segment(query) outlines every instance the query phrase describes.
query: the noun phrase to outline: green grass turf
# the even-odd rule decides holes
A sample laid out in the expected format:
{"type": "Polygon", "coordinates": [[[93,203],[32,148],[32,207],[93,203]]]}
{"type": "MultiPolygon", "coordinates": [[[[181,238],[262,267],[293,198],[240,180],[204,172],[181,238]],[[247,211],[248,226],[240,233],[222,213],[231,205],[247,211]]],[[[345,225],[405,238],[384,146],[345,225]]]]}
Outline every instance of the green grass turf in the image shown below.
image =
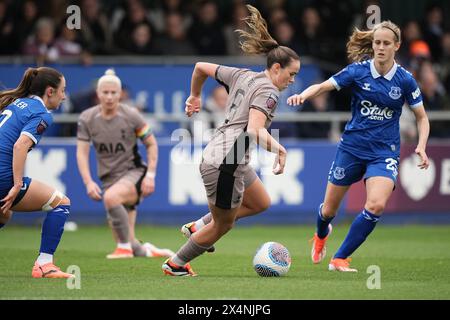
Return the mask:
{"type": "MultiPolygon", "coordinates": [[[[205,254],[193,261],[192,265],[199,277],[169,277],[163,275],[161,268],[164,258],[140,258],[116,260],[106,260],[105,255],[114,249],[110,231],[105,227],[80,226],[77,232],[65,232],[56,255],[56,264],[64,270],[70,265],[78,265],[81,271],[81,289],[68,289],[64,279],[31,279],[31,269],[39,248],[40,232],[37,227],[26,227],[7,226],[0,231],[0,299],[228,299],[446,299],[450,299],[450,226],[393,226],[379,225],[369,239],[353,256],[352,266],[360,270],[355,274],[331,272],[327,271],[327,263],[331,253],[336,251],[348,229],[348,225],[335,225],[328,245],[328,256],[322,265],[312,265],[308,240],[314,230],[314,226],[258,226],[248,227],[238,226],[216,244],[216,253],[205,254]],[[292,255],[292,266],[286,277],[276,278],[260,278],[252,269],[252,259],[257,247],[267,241],[276,241],[285,245],[292,255]],[[368,289],[366,284],[369,277],[367,267],[371,265],[378,265],[381,271],[381,289],[368,289]]],[[[162,247],[168,247],[175,251],[185,242],[177,227],[138,226],[137,231],[138,237],[162,247]]]]}

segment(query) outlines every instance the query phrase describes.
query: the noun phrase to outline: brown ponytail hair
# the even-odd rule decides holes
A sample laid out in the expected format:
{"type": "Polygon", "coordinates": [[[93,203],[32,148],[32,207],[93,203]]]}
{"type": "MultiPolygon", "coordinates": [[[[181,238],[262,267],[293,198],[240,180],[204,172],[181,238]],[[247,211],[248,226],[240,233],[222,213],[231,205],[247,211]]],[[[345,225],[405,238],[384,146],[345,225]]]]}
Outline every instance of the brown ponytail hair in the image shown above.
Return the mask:
{"type": "Polygon", "coordinates": [[[295,51],[287,47],[279,45],[272,37],[269,33],[267,27],[267,23],[256,8],[250,5],[245,5],[251,14],[245,18],[245,21],[250,30],[246,31],[240,29],[236,30],[244,40],[240,42],[241,49],[246,53],[251,54],[267,54],[267,70],[275,63],[279,63],[283,69],[285,67],[293,60],[301,60],[295,51]]]}
{"type": "Polygon", "coordinates": [[[358,62],[373,57],[374,53],[372,47],[373,35],[375,31],[381,28],[385,28],[391,30],[394,34],[394,38],[396,43],[401,43],[401,32],[399,27],[390,21],[383,21],[382,23],[375,25],[373,29],[366,31],[362,31],[357,28],[355,28],[346,45],[347,49],[347,53],[348,59],[352,62],[358,62]]]}
{"type": "Polygon", "coordinates": [[[53,68],[45,67],[38,68],[28,68],[25,72],[23,77],[18,87],[17,88],[0,92],[0,111],[17,99],[26,97],[30,95],[35,95],[42,98],[48,86],[56,89],[59,85],[63,76],[63,75],[53,68]]]}

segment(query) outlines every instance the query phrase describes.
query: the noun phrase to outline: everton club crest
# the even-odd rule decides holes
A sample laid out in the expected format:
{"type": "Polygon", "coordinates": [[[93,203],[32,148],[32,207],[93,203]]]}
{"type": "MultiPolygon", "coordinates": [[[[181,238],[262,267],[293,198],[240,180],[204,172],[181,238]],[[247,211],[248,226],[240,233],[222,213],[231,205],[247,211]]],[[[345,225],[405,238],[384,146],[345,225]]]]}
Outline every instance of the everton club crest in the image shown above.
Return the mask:
{"type": "Polygon", "coordinates": [[[390,89],[389,95],[392,99],[396,100],[400,98],[402,94],[401,93],[401,89],[398,87],[391,87],[391,91],[390,89]]]}

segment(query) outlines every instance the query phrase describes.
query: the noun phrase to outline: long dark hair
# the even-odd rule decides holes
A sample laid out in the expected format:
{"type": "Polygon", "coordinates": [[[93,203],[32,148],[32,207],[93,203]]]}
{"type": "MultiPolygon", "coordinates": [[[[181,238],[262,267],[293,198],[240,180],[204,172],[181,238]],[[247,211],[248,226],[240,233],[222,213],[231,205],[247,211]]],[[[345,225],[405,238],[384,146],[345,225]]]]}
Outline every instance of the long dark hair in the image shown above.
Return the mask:
{"type": "Polygon", "coordinates": [[[267,54],[267,68],[269,69],[275,63],[279,63],[282,68],[286,67],[292,60],[296,60],[300,61],[298,54],[293,50],[285,46],[280,46],[277,41],[272,38],[268,31],[266,22],[257,9],[250,5],[245,5],[251,14],[244,19],[249,28],[249,32],[241,29],[236,30],[244,40],[240,42],[241,49],[246,53],[253,54],[267,54]]]}
{"type": "Polygon", "coordinates": [[[26,97],[30,95],[35,95],[43,98],[46,88],[49,86],[56,89],[60,84],[63,75],[55,69],[47,67],[40,67],[38,68],[28,68],[25,72],[23,77],[18,87],[17,88],[0,92],[0,111],[17,99],[26,97]]]}

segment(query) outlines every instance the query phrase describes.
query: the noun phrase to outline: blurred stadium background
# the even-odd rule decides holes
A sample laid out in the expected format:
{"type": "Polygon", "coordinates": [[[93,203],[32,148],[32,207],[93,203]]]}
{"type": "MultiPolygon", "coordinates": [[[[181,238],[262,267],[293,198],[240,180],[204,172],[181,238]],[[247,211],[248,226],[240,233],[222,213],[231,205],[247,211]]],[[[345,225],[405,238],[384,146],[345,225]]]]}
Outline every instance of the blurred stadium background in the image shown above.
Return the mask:
{"type": "MultiPolygon", "coordinates": [[[[250,224],[261,223],[285,224],[314,222],[318,205],[322,200],[328,173],[340,132],[349,116],[349,91],[319,97],[299,108],[290,108],[284,102],[288,96],[339,71],[346,64],[345,43],[353,27],[365,28],[367,6],[375,4],[381,8],[381,20],[390,19],[402,28],[403,43],[396,61],[413,72],[420,86],[431,123],[431,133],[428,151],[431,161],[429,171],[419,171],[415,165],[414,147],[417,135],[414,118],[405,107],[401,125],[403,145],[399,181],[385,214],[384,221],[396,223],[450,223],[450,2],[418,0],[374,1],[289,0],[249,1],[116,0],[108,1],[93,0],[71,1],[58,0],[26,1],[0,0],[0,85],[2,89],[16,86],[28,66],[51,65],[66,75],[68,98],[55,115],[56,123],[48,132],[38,147],[29,153],[26,175],[49,183],[68,195],[72,202],[71,219],[78,223],[105,224],[104,206],[89,199],[77,170],[75,155],[76,122],[80,112],[96,103],[95,82],[107,68],[113,67],[124,84],[123,102],[139,108],[152,126],[160,147],[156,192],[139,206],[139,222],[155,224],[182,224],[207,212],[206,198],[197,166],[203,144],[210,136],[203,130],[211,128],[221,121],[224,95],[218,84],[209,80],[205,87],[204,110],[192,120],[184,117],[184,101],[189,93],[190,76],[195,62],[204,61],[247,67],[256,70],[264,70],[265,58],[243,56],[239,50],[234,29],[243,27],[239,19],[246,15],[245,4],[249,3],[259,8],[268,22],[271,33],[280,43],[296,50],[302,58],[302,68],[294,85],[283,93],[277,117],[272,129],[279,129],[280,141],[287,146],[289,155],[286,173],[280,176],[264,175],[273,162],[262,154],[252,159],[271,196],[273,205],[266,213],[242,222],[250,224]],[[67,13],[67,8],[74,4],[80,6],[81,29],[68,30],[66,22],[73,12],[67,13]],[[180,144],[180,141],[195,141],[193,146],[180,144]]],[[[350,218],[362,208],[365,195],[361,184],[353,186],[341,208],[340,219],[350,218]]],[[[10,224],[32,224],[40,221],[41,215],[16,214],[10,224]]],[[[91,164],[95,171],[93,156],[91,164]]]]}

